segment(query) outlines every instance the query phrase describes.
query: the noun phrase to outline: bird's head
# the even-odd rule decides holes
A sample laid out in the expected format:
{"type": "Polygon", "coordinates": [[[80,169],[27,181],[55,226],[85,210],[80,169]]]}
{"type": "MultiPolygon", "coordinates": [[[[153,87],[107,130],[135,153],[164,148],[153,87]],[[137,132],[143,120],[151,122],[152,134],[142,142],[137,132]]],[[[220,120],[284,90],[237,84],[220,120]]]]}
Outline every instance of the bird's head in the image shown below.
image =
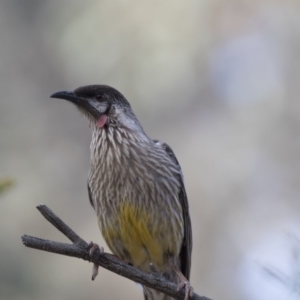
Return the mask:
{"type": "Polygon", "coordinates": [[[109,127],[107,126],[122,127],[134,130],[135,129],[142,130],[141,126],[133,112],[129,103],[123,95],[114,88],[104,85],[90,85],[77,88],[73,91],[62,91],[53,94],[49,97],[54,98],[64,99],[73,103],[87,116],[91,123],[91,127],[94,129],[100,129],[109,127]]]}

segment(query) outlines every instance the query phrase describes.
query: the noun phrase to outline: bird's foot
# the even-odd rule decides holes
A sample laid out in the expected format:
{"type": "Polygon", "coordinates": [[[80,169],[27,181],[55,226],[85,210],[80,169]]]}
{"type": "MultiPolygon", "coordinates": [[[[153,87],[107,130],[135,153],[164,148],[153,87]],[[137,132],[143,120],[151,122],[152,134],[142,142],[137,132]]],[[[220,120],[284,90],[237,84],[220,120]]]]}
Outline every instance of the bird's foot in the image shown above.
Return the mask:
{"type": "Polygon", "coordinates": [[[180,282],[177,287],[178,292],[181,288],[185,288],[185,296],[184,300],[186,300],[190,299],[188,298],[193,296],[194,292],[193,288],[188,280],[183,274],[174,261],[174,258],[170,258],[168,262],[169,263],[169,267],[176,273],[180,280],[180,282]]]}
{"type": "Polygon", "coordinates": [[[178,291],[183,288],[185,288],[185,296],[184,300],[188,300],[190,296],[191,297],[192,297],[194,293],[194,289],[193,288],[187,279],[185,277],[185,280],[183,280],[178,284],[177,289],[178,291]]]}
{"type": "Polygon", "coordinates": [[[94,243],[91,241],[88,246],[89,254],[91,257],[96,249],[97,249],[101,252],[99,253],[104,253],[104,249],[103,247],[99,247],[99,245],[95,243],[94,243]]]}
{"type": "MultiPolygon", "coordinates": [[[[90,242],[88,246],[89,254],[91,256],[93,255],[96,249],[98,249],[100,252],[100,254],[105,252],[103,247],[99,247],[99,245],[95,243],[91,242],[90,242]]],[[[98,273],[99,265],[94,264],[93,266],[92,273],[92,280],[93,280],[97,277],[98,273]]]]}

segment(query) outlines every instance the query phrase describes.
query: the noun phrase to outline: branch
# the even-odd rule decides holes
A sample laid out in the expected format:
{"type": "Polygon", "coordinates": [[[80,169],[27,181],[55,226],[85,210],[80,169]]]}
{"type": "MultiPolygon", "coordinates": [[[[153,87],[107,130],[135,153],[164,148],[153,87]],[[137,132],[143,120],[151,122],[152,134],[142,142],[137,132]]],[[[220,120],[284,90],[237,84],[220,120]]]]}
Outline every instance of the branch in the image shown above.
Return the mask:
{"type": "MultiPolygon", "coordinates": [[[[106,269],[136,282],[154,289],[177,299],[184,299],[184,289],[177,291],[177,287],[175,284],[168,281],[162,277],[159,277],[153,274],[146,273],[120,260],[116,257],[107,253],[101,253],[96,249],[92,256],[89,255],[88,244],[80,237],[45,205],[39,205],[37,208],[47,220],[66,236],[69,239],[73,242],[73,244],[69,244],[42,239],[26,235],[22,235],[22,241],[25,246],[36,249],[63,255],[79,258],[96,264],[106,269]]],[[[211,299],[195,294],[189,300],[211,300],[211,299]]]]}

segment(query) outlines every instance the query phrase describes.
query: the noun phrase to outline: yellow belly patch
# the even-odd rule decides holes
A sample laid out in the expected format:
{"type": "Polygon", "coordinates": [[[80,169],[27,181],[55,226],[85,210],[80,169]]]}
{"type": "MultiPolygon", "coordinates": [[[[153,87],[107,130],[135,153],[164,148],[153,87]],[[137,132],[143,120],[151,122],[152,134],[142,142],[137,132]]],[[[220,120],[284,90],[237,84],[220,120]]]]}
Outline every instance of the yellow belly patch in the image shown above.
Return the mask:
{"type": "Polygon", "coordinates": [[[108,223],[106,228],[102,228],[102,232],[105,239],[112,251],[117,255],[122,253],[121,248],[130,254],[131,262],[136,266],[146,270],[149,269],[149,263],[152,262],[158,268],[164,264],[163,259],[164,252],[163,241],[160,240],[158,234],[159,228],[154,228],[151,219],[155,218],[155,216],[151,215],[145,211],[142,211],[136,207],[129,203],[122,203],[119,208],[114,221],[114,226],[109,226],[108,223]]]}

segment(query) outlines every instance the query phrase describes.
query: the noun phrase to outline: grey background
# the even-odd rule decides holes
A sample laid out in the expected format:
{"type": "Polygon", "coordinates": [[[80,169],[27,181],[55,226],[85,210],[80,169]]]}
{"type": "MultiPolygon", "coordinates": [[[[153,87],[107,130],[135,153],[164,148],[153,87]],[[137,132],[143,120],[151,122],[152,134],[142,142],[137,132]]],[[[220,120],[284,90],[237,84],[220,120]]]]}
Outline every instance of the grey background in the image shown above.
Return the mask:
{"type": "Polygon", "coordinates": [[[92,265],[82,261],[28,249],[22,245],[20,238],[23,233],[61,241],[67,241],[40,216],[35,207],[39,203],[47,204],[80,235],[88,241],[98,242],[108,251],[98,229],[95,215],[88,202],[86,183],[89,161],[90,132],[87,120],[69,103],[48,97],[56,91],[73,89],[82,85],[97,83],[108,84],[118,89],[127,97],[148,135],[165,141],[171,145],[182,165],[190,205],[194,243],[191,282],[197,292],[208,297],[225,300],[299,299],[299,280],[300,176],[299,98],[300,90],[300,2],[291,0],[230,1],[212,0],[190,1],[166,0],[140,1],[136,0],[102,1],[21,1],[11,0],[0,2],[0,178],[12,177],[15,182],[14,187],[0,196],[0,299],[142,299],[142,291],[133,283],[102,269],[95,283],[90,280],[92,265]],[[264,271],[265,267],[279,269],[285,284],[264,271]]]}

